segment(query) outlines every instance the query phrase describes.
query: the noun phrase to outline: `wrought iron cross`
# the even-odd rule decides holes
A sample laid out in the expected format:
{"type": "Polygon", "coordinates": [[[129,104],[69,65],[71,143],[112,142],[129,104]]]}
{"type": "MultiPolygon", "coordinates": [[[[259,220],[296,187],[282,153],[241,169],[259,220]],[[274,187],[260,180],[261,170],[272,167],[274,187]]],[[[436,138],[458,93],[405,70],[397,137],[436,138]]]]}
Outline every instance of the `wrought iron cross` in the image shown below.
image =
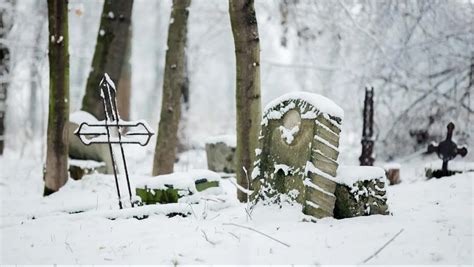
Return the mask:
{"type": "Polygon", "coordinates": [[[373,106],[374,102],[373,98],[374,96],[374,92],[373,87],[366,87],[364,103],[363,118],[363,125],[362,142],[361,140],[362,148],[362,152],[359,158],[360,164],[362,166],[373,166],[374,160],[375,160],[373,156],[374,140],[373,124],[374,110],[373,106]]]}
{"type": "Polygon", "coordinates": [[[438,144],[434,143],[430,144],[428,147],[427,153],[431,153],[436,152],[439,158],[443,161],[442,168],[442,175],[447,177],[448,173],[448,162],[453,159],[458,155],[461,155],[462,157],[466,156],[468,152],[466,147],[458,147],[457,144],[452,141],[453,132],[455,128],[455,126],[452,122],[447,125],[447,135],[446,139],[438,144]]]}
{"type": "Polygon", "coordinates": [[[108,144],[113,166],[115,181],[120,209],[123,208],[117,174],[118,172],[112,145],[117,143],[120,147],[120,151],[126,179],[131,206],[134,206],[130,184],[127,165],[123,148],[123,144],[137,144],[145,147],[154,133],[144,121],[131,122],[123,121],[120,118],[117,106],[116,95],[116,89],[114,84],[106,72],[99,84],[100,94],[105,112],[106,118],[105,120],[95,124],[89,124],[83,121],[74,134],[79,137],[82,143],[86,145],[97,144],[108,144]],[[125,128],[129,131],[124,132],[125,128]]]}

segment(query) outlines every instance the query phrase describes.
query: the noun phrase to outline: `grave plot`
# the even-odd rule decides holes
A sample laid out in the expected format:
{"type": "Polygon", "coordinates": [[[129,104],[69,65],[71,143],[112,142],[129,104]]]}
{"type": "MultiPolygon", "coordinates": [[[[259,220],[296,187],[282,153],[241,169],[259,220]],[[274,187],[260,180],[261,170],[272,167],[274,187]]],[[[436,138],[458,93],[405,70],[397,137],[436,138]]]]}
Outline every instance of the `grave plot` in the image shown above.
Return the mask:
{"type": "Polygon", "coordinates": [[[136,194],[140,199],[142,204],[148,205],[155,204],[163,204],[183,202],[190,203],[198,203],[202,195],[217,195],[222,193],[221,182],[221,177],[217,173],[207,170],[193,170],[187,172],[175,173],[153,177],[138,177],[135,182],[136,194]]]}
{"type": "Polygon", "coordinates": [[[254,190],[253,199],[274,203],[282,200],[281,196],[288,196],[303,206],[303,212],[316,218],[332,217],[336,198],[334,194],[336,187],[335,177],[338,166],[337,159],[339,154],[338,147],[342,121],[344,114],[342,109],[332,101],[320,95],[304,92],[297,92],[284,95],[268,104],[264,111],[261,134],[259,138],[260,147],[256,152],[257,156],[251,176],[254,190]]]}

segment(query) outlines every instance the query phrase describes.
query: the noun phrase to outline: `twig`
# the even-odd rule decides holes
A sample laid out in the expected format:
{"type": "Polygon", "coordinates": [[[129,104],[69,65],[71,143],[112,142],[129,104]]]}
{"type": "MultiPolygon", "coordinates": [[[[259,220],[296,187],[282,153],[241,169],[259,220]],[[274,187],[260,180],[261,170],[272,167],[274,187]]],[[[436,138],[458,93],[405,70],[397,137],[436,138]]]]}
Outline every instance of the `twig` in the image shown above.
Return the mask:
{"type": "Polygon", "coordinates": [[[374,257],[379,253],[389,244],[405,230],[403,228],[396,234],[380,248],[374,253],[362,262],[362,263],[366,263],[374,257]]]}
{"type": "Polygon", "coordinates": [[[287,247],[290,247],[290,245],[279,240],[264,233],[250,227],[236,224],[234,223],[223,223],[223,225],[230,225],[246,229],[253,231],[262,235],[279,243],[287,247]]]}
{"type": "Polygon", "coordinates": [[[216,242],[214,242],[208,239],[207,235],[204,230],[201,230],[202,233],[206,241],[210,243],[211,245],[215,246],[216,244],[216,242]]]}

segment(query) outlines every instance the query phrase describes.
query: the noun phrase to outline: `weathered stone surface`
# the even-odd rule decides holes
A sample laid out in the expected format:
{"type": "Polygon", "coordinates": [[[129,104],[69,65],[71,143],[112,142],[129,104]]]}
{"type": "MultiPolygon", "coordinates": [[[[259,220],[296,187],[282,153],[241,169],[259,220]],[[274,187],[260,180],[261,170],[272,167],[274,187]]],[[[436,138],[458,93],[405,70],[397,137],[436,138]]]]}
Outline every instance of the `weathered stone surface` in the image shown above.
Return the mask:
{"type": "Polygon", "coordinates": [[[400,183],[401,182],[400,177],[400,168],[401,168],[400,164],[395,163],[392,163],[384,165],[384,169],[386,174],[386,176],[390,184],[391,185],[395,185],[400,183]]]}
{"type": "Polygon", "coordinates": [[[206,150],[208,169],[212,171],[218,172],[231,173],[235,173],[236,159],[235,155],[236,151],[235,140],[235,136],[219,136],[208,139],[205,146],[206,150]]]}
{"type": "Polygon", "coordinates": [[[79,125],[83,122],[94,123],[98,123],[97,119],[87,112],[81,111],[70,114],[70,121],[68,125],[69,129],[69,156],[71,159],[86,160],[91,160],[99,162],[104,162],[106,165],[106,173],[109,174],[113,173],[113,168],[109,148],[107,144],[101,144],[91,145],[87,146],[82,143],[78,137],[74,135],[75,130],[79,128],[79,125]]]}
{"type": "Polygon", "coordinates": [[[378,214],[384,215],[389,214],[389,211],[387,203],[386,188],[386,177],[383,175],[377,178],[371,178],[369,172],[368,174],[369,178],[365,179],[358,178],[350,185],[346,182],[342,182],[337,184],[335,192],[336,200],[336,204],[334,210],[334,217],[340,219],[360,216],[364,216],[378,214]]]}
{"type": "Polygon", "coordinates": [[[257,200],[262,199],[269,203],[279,202],[279,194],[285,194],[302,205],[304,213],[317,218],[332,216],[336,199],[334,194],[336,187],[334,179],[338,166],[337,162],[338,154],[339,136],[342,118],[335,116],[344,114],[339,107],[331,101],[318,95],[306,93],[297,93],[282,97],[281,102],[275,102],[265,109],[262,124],[262,129],[260,139],[260,148],[256,151],[257,157],[254,170],[251,176],[254,189],[253,199],[257,200]],[[323,110],[318,107],[317,103],[321,103],[323,110]],[[335,114],[326,112],[336,110],[335,114]]]}
{"type": "Polygon", "coordinates": [[[106,164],[102,162],[100,162],[89,160],[78,160],[70,159],[69,162],[69,172],[72,179],[76,180],[80,180],[85,175],[91,174],[94,173],[106,173],[106,164]]]}

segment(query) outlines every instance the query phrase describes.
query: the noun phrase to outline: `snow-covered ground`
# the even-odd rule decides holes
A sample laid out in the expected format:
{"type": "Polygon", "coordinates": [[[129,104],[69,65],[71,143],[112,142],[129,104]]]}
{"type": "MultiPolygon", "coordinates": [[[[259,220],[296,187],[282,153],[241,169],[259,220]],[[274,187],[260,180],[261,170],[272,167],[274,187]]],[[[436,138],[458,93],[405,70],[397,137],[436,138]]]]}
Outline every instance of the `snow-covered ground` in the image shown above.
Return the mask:
{"type": "MultiPolygon", "coordinates": [[[[172,205],[170,209],[187,209],[193,214],[185,218],[178,216],[170,218],[160,214],[161,209],[147,210],[151,214],[157,213],[144,220],[126,218],[126,214],[115,220],[106,219],[111,214],[117,214],[113,176],[97,175],[89,176],[80,181],[71,180],[57,193],[45,198],[41,196],[43,188],[41,160],[33,157],[22,156],[7,150],[6,156],[0,157],[0,184],[1,206],[0,229],[1,246],[0,263],[36,264],[43,263],[92,263],[115,264],[119,263],[154,264],[356,264],[364,262],[394,236],[401,231],[397,237],[367,263],[376,264],[473,264],[473,195],[474,173],[470,173],[426,181],[422,180],[423,167],[427,160],[419,157],[402,164],[402,183],[388,188],[388,199],[392,215],[363,217],[340,220],[329,218],[320,220],[316,223],[306,222],[298,206],[272,207],[257,206],[249,217],[246,211],[247,205],[235,202],[235,188],[230,180],[224,180],[222,196],[203,198],[199,205],[172,205]],[[73,214],[69,213],[83,210],[89,211],[73,214]]],[[[149,173],[151,166],[150,152],[140,153],[129,149],[131,176],[149,173]]],[[[182,155],[176,170],[183,171],[207,166],[203,150],[194,150],[182,155]]]]}

